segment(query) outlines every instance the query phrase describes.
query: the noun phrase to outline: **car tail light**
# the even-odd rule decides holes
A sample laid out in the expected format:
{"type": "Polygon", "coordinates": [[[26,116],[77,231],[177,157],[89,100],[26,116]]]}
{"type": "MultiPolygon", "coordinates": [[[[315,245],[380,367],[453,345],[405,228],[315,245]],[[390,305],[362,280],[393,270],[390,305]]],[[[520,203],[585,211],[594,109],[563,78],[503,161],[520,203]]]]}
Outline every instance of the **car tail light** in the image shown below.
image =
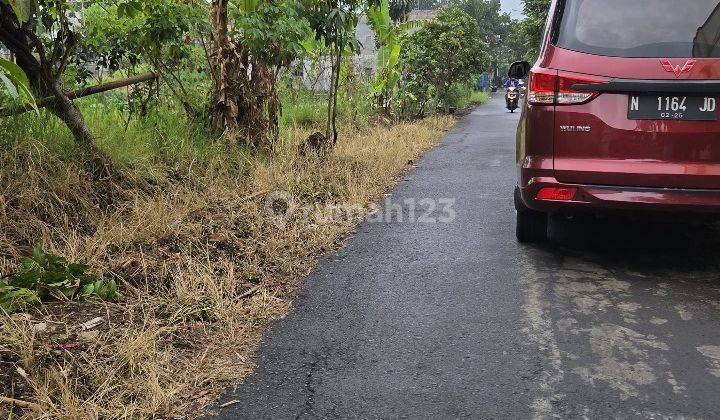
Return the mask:
{"type": "Polygon", "coordinates": [[[577,90],[572,87],[578,84],[586,84],[605,83],[609,81],[608,79],[591,76],[568,74],[560,73],[558,77],[558,87],[557,104],[561,105],[582,104],[590,101],[600,95],[600,91],[577,90]]]}
{"type": "Polygon", "coordinates": [[[528,94],[528,103],[536,105],[551,105],[555,103],[555,95],[557,83],[557,71],[549,70],[540,70],[531,72],[530,77],[530,84],[528,94]]]}
{"type": "Polygon", "coordinates": [[[572,201],[577,193],[577,188],[548,187],[547,187],[541,189],[538,193],[536,197],[539,200],[566,201],[572,201]]]}
{"type": "Polygon", "coordinates": [[[587,103],[596,97],[600,95],[600,91],[579,90],[573,87],[578,84],[585,84],[604,83],[610,80],[600,77],[560,72],[553,70],[540,69],[531,72],[530,79],[530,87],[528,95],[528,100],[530,104],[537,105],[575,105],[587,103]]]}

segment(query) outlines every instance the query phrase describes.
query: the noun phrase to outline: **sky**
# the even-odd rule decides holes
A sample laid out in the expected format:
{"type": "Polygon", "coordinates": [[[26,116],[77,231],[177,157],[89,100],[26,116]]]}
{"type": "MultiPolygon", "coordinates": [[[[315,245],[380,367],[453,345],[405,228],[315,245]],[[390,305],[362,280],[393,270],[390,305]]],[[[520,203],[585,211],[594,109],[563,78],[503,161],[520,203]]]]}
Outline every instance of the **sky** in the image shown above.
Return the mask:
{"type": "Polygon", "coordinates": [[[522,18],[522,0],[501,0],[503,11],[510,13],[514,18],[522,18]]]}

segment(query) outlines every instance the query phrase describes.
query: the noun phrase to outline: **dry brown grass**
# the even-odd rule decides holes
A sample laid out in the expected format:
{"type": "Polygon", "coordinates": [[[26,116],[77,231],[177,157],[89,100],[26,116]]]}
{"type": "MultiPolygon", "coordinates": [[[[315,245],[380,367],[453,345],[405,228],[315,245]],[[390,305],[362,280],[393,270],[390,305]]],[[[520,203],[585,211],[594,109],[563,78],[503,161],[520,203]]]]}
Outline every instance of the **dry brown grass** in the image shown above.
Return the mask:
{"type": "Polygon", "coordinates": [[[179,179],[148,190],[91,185],[78,168],[51,158],[39,147],[10,151],[1,156],[0,235],[0,275],[10,272],[35,243],[70,260],[85,261],[104,276],[119,279],[123,297],[120,303],[48,304],[29,315],[0,316],[0,396],[0,413],[3,417],[64,418],[130,418],[169,417],[182,413],[194,413],[214,400],[223,385],[241,380],[253,367],[253,353],[269,323],[289,313],[293,291],[323,253],[335,248],[354,228],[358,219],[311,220],[293,216],[284,226],[277,226],[263,208],[265,198],[271,191],[288,191],[301,204],[331,206],[340,203],[367,207],[393,184],[416,156],[433,145],[453,123],[451,118],[440,117],[388,127],[380,125],[344,133],[334,153],[325,161],[298,157],[297,141],[309,133],[292,129],[277,156],[251,159],[242,171],[219,159],[203,168],[191,168],[179,179]],[[81,334],[77,325],[99,315],[104,320],[97,333],[81,334]],[[38,333],[40,322],[48,327],[38,333]]]}

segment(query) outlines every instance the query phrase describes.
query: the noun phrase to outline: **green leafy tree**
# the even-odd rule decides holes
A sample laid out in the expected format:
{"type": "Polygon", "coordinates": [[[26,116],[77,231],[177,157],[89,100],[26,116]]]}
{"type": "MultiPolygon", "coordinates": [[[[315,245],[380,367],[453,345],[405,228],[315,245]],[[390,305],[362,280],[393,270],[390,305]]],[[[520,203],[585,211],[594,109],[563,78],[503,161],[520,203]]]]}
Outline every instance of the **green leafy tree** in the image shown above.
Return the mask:
{"type": "Polygon", "coordinates": [[[513,20],[512,26],[514,30],[509,31],[504,37],[500,47],[496,53],[497,72],[500,77],[504,77],[506,75],[510,65],[514,62],[522,60],[526,58],[525,36],[522,30],[522,21],[513,20]]]}
{"type": "Polygon", "coordinates": [[[425,105],[433,95],[446,112],[450,112],[452,87],[458,83],[469,83],[473,76],[481,72],[489,59],[486,44],[478,37],[477,21],[456,6],[438,13],[436,18],[425,22],[422,28],[408,37],[406,50],[402,56],[405,66],[404,76],[407,92],[419,107],[418,112],[422,114],[425,105]]]}
{"type": "MultiPolygon", "coordinates": [[[[190,103],[188,92],[177,73],[190,68],[190,60],[194,47],[193,43],[188,41],[200,38],[207,25],[206,9],[204,6],[172,0],[116,0],[103,4],[93,4],[83,10],[82,41],[79,46],[82,53],[77,55],[86,60],[78,60],[78,67],[82,69],[95,65],[98,70],[123,71],[129,75],[137,73],[138,68],[150,69],[158,74],[175,98],[184,108],[190,117],[195,117],[198,113],[190,103]]],[[[141,113],[145,113],[147,105],[153,90],[148,88],[148,95],[144,100],[141,113]]]]}
{"type": "Polygon", "coordinates": [[[501,12],[501,5],[500,0],[456,0],[455,4],[469,15],[475,19],[478,25],[478,35],[487,45],[490,53],[494,55],[501,45],[504,37],[510,30],[511,19],[508,14],[501,12]]]}
{"type": "Polygon", "coordinates": [[[488,45],[488,51],[491,56],[492,64],[491,70],[500,74],[504,73],[510,63],[522,59],[525,55],[525,49],[521,35],[522,31],[520,22],[511,18],[509,14],[502,12],[500,0],[453,0],[455,4],[475,19],[478,24],[478,36],[488,45]]]}
{"type": "Polygon", "coordinates": [[[142,54],[138,47],[139,30],[142,25],[143,18],[138,10],[132,8],[132,12],[124,6],[119,8],[117,4],[93,4],[83,10],[83,35],[79,48],[84,50],[87,63],[94,64],[96,68],[106,69],[113,71],[135,67],[142,62],[142,54]]]}
{"type": "Polygon", "coordinates": [[[75,2],[56,0],[0,0],[0,42],[14,54],[17,64],[27,76],[29,85],[34,93],[42,98],[47,98],[46,108],[63,121],[72,133],[78,144],[89,158],[88,162],[94,173],[99,170],[106,172],[110,162],[96,146],[95,139],[82,114],[77,107],[69,98],[63,87],[62,77],[76,49],[79,40],[74,23],[77,19],[75,2]]]}
{"type": "Polygon", "coordinates": [[[331,77],[328,102],[326,130],[323,149],[328,150],[336,144],[338,136],[336,120],[337,116],[337,103],[343,54],[348,51],[353,53],[360,50],[360,44],[354,35],[359,18],[359,11],[361,4],[359,0],[309,0],[306,10],[306,16],[317,40],[323,43],[330,51],[331,77]]]}
{"type": "Polygon", "coordinates": [[[526,17],[522,27],[525,38],[526,57],[530,60],[534,60],[538,55],[541,41],[551,2],[550,0],[523,0],[524,4],[524,13],[526,17]]]}
{"type": "MultiPolygon", "coordinates": [[[[196,2],[172,0],[121,0],[97,2],[97,6],[105,9],[106,15],[112,13],[103,24],[90,19],[91,29],[86,25],[85,12],[92,18],[99,16],[87,3],[70,0],[0,0],[0,43],[12,53],[16,63],[26,75],[30,89],[38,98],[37,104],[47,109],[64,122],[72,134],[94,179],[110,176],[121,176],[112,167],[110,160],[97,146],[93,135],[80,111],[72,100],[78,97],[99,92],[104,89],[84,89],[80,93],[67,90],[72,74],[76,81],[88,77],[87,64],[97,62],[111,70],[124,66],[126,58],[135,64],[140,55],[162,72],[168,60],[176,60],[188,43],[190,9],[204,10],[205,6],[189,7],[196,2]]],[[[130,78],[108,84],[105,89],[119,88],[135,82],[130,78]]],[[[188,96],[184,91],[175,95],[183,100],[188,96]]],[[[20,112],[30,108],[26,105],[10,112],[20,112]]]]}

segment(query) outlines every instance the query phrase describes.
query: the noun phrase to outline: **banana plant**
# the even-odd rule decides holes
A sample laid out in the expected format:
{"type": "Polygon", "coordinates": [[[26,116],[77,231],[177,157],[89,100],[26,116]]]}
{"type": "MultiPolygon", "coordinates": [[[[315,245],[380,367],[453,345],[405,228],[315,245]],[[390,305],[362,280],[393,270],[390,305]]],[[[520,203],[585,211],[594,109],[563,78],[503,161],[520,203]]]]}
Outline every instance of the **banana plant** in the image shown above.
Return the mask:
{"type": "Polygon", "coordinates": [[[402,64],[399,59],[403,48],[403,35],[410,30],[419,26],[420,21],[411,21],[398,24],[394,24],[391,18],[389,0],[381,0],[377,2],[371,2],[366,9],[369,24],[375,33],[377,50],[377,74],[372,86],[372,91],[380,107],[384,112],[389,113],[390,100],[402,74],[402,64]]]}
{"type": "MultiPolygon", "coordinates": [[[[32,106],[37,111],[36,102],[30,90],[30,84],[26,75],[22,69],[12,61],[0,58],[0,92],[4,92],[14,100],[22,105],[32,106]]],[[[37,5],[34,0],[0,0],[0,2],[8,4],[15,14],[19,22],[27,22],[33,10],[37,5]]]]}
{"type": "Polygon", "coordinates": [[[0,58],[0,88],[0,92],[4,91],[8,95],[22,106],[30,106],[37,111],[37,106],[34,98],[30,90],[29,81],[27,77],[21,68],[11,61],[0,58]]]}
{"type": "Polygon", "coordinates": [[[12,9],[16,16],[18,21],[24,23],[28,21],[32,15],[34,11],[38,10],[38,0],[0,0],[0,3],[4,3],[9,5],[12,9]]]}

